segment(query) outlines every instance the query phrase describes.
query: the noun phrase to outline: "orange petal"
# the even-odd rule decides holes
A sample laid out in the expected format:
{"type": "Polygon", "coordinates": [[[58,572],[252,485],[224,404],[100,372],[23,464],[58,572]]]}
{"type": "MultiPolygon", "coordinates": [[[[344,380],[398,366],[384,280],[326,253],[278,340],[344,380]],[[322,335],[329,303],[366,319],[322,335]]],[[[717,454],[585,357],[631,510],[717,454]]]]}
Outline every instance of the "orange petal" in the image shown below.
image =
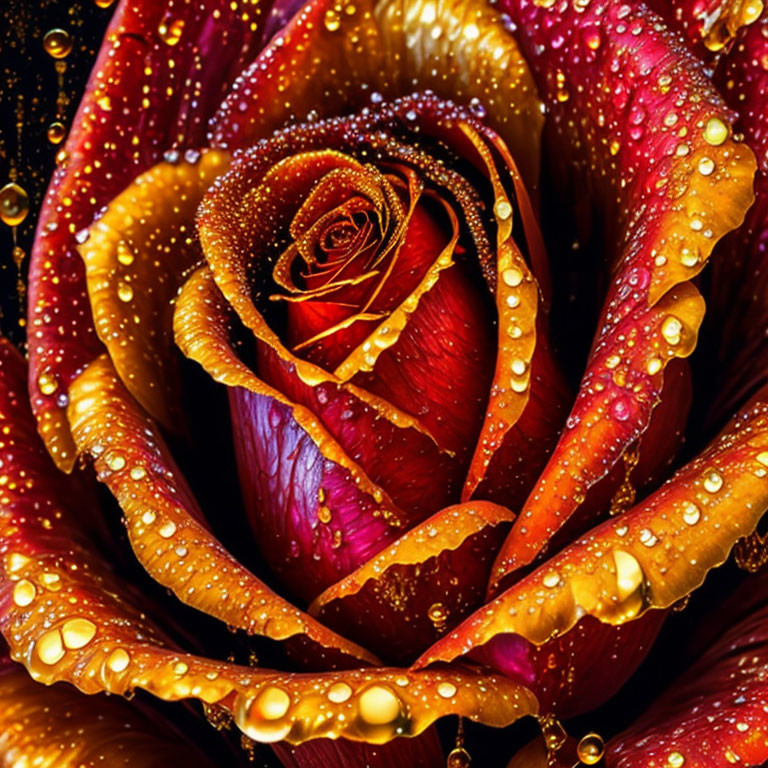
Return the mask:
{"type": "Polygon", "coordinates": [[[732,420],[731,424],[700,456],[676,473],[662,488],[636,507],[590,531],[470,617],[457,629],[426,652],[417,662],[417,668],[436,661],[449,661],[503,633],[516,633],[538,646],[570,630],[585,614],[616,626],[637,618],[652,608],[667,608],[699,587],[709,570],[723,563],[737,540],[751,533],[768,505],[768,392],[764,392],[732,420]]]}
{"type": "Polygon", "coordinates": [[[118,378],[108,358],[102,356],[88,366],[71,386],[68,413],[78,452],[92,456],[99,479],[111,489],[126,516],[129,537],[137,557],[153,578],[174,592],[180,600],[233,626],[278,640],[303,635],[327,649],[333,649],[370,663],[377,662],[371,654],[331,632],[272,591],[238,562],[209,531],[197,506],[155,426],[131,398],[118,378]]]}
{"type": "Polygon", "coordinates": [[[698,328],[704,313],[704,303],[693,283],[684,283],[670,291],[655,305],[616,324],[606,338],[596,347],[591,359],[591,372],[585,380],[557,446],[536,488],[526,503],[497,558],[491,584],[497,584],[509,573],[533,561],[554,534],[578,508],[588,489],[605,476],[629,445],[639,437],[649,422],[663,386],[663,370],[672,359],[689,356],[696,345],[698,328]]]}
{"type": "Polygon", "coordinates": [[[526,183],[535,186],[539,160],[539,139],[543,118],[527,66],[500,13],[478,0],[450,0],[439,5],[432,0],[421,0],[414,4],[397,0],[356,2],[340,11],[332,0],[312,0],[270,43],[238,81],[213,122],[213,146],[245,147],[287,123],[301,122],[312,112],[322,117],[345,114],[367,105],[373,92],[391,98],[426,89],[468,106],[475,98],[488,108],[488,121],[521,160],[526,183]],[[301,74],[287,78],[285,71],[301,74]]]}
{"type": "Polygon", "coordinates": [[[208,151],[203,153],[188,152],[176,162],[162,162],[138,177],[106,207],[105,211],[86,233],[87,239],[78,247],[85,265],[87,286],[96,332],[109,353],[116,370],[129,391],[152,416],[168,426],[178,423],[178,376],[172,352],[172,300],[184,279],[185,271],[202,258],[194,231],[194,213],[204,192],[229,165],[227,153],[208,151]]]}
{"type": "Polygon", "coordinates": [[[22,667],[9,666],[0,672],[0,750],[5,766],[54,766],[58,768],[83,768],[87,766],[150,768],[164,768],[169,765],[181,763],[192,768],[211,768],[214,764],[203,753],[186,742],[170,728],[165,728],[125,702],[104,696],[88,697],[66,685],[45,687],[33,681],[22,667]]]}
{"type": "Polygon", "coordinates": [[[345,578],[328,588],[314,600],[308,611],[330,626],[340,628],[368,647],[379,649],[388,658],[405,660],[414,656],[466,615],[478,604],[483,593],[494,551],[504,531],[498,527],[512,517],[508,509],[488,502],[471,502],[445,508],[413,528],[345,578]]]}

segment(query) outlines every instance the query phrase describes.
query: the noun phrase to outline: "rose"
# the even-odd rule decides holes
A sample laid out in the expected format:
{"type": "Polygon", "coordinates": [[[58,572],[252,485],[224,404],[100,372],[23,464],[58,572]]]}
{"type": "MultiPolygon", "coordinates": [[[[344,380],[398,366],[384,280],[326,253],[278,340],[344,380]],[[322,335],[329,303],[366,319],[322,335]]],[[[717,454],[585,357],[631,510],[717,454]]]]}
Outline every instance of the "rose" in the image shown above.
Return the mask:
{"type": "MultiPolygon", "coordinates": [[[[143,567],[184,602],[250,634],[285,641],[287,658],[274,661],[303,672],[285,675],[181,653],[83,539],[83,525],[67,507],[86,506],[87,491],[52,471],[24,411],[19,361],[6,344],[2,369],[4,488],[2,630],[15,657],[40,681],[68,680],[87,692],[145,689],[165,699],[198,698],[257,742],[311,742],[292,753],[275,747],[284,761],[431,764],[441,759],[433,729],[412,740],[443,714],[460,714],[497,727],[538,709],[552,761],[589,763],[601,747],[588,738],[575,753],[551,717],[586,710],[611,695],[638,663],[666,615],[751,531],[766,507],[764,381],[765,296],[731,270],[736,252],[745,272],[762,280],[763,176],[748,222],[718,247],[716,280],[700,285],[712,307],[752,296],[750,311],[724,324],[722,310],[700,336],[732,362],[695,389],[710,406],[698,406],[699,432],[711,431],[724,414],[742,407],[723,435],[660,486],[676,453],[690,403],[688,369],[704,305],[692,280],[701,271],[717,239],[739,225],[752,199],[753,157],[731,128],[735,116],[701,74],[708,53],[686,53],[667,26],[644,6],[598,3],[546,8],[508,2],[500,9],[463,3],[451,11],[428,4],[273,6],[265,37],[275,34],[246,70],[263,34],[246,10],[210,3],[168,16],[165,11],[125,4],[119,8],[41,218],[30,283],[30,390],[42,437],[62,469],[71,469],[76,451],[89,457],[125,513],[129,539],[143,567]],[[577,354],[577,317],[594,309],[595,270],[586,281],[569,262],[551,226],[558,199],[576,181],[604,220],[600,238],[589,239],[583,212],[572,214],[587,254],[604,238],[610,281],[580,387],[566,420],[559,366],[577,354]],[[150,414],[174,437],[174,450],[199,494],[227,503],[231,463],[219,460],[221,422],[199,439],[200,401],[219,418],[209,383],[171,365],[174,336],[183,352],[228,389],[246,509],[257,535],[243,548],[236,524],[209,504],[204,517],[150,414]],[[548,109],[550,173],[563,176],[541,191],[550,265],[537,232],[536,207],[527,200],[537,184],[538,128],[541,123],[534,81],[548,109]],[[278,582],[311,616],[281,597],[247,569],[213,535],[255,563],[255,547],[278,582]],[[179,393],[205,389],[196,409],[182,412],[179,393]],[[206,140],[203,125],[228,90],[206,140]],[[492,601],[481,607],[493,557],[492,601]],[[413,668],[385,668],[371,652],[413,668]],[[227,38],[218,54],[206,56],[219,32],[227,38]],[[563,296],[576,297],[564,321],[563,296]],[[351,741],[391,744],[381,751],[351,741]]],[[[717,657],[717,645],[681,685],[706,705],[691,710],[688,697],[652,706],[645,719],[609,744],[608,760],[654,761],[659,744],[669,765],[720,759],[764,760],[761,740],[741,735],[761,727],[758,709],[736,731],[698,742],[698,718],[719,710],[735,662],[717,657]]],[[[740,111],[737,129],[760,151],[762,23],[749,11],[680,7],[666,22],[719,46],[730,34],[739,38],[720,63],[715,79],[740,111]]],[[[743,703],[760,700],[761,658],[746,648],[739,695],[733,695],[733,720],[743,703]]],[[[216,659],[223,643],[204,629],[191,644],[216,659]]],[[[741,544],[741,562],[760,563],[759,537],[741,544]]],[[[557,223],[568,238],[575,231],[561,211],[557,223]]],[[[7,694],[47,701],[43,693],[7,694]]]]}

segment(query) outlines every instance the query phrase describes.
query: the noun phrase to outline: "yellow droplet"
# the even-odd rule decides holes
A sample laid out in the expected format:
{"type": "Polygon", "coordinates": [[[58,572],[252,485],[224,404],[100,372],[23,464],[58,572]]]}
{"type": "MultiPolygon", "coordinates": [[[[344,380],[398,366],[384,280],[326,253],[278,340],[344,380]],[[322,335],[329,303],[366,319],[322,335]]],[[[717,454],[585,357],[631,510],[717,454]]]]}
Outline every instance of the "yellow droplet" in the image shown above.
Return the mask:
{"type": "Polygon", "coordinates": [[[708,176],[712,174],[715,168],[715,164],[713,160],[707,157],[702,157],[698,164],[698,169],[701,174],[705,176],[708,176]]]}
{"type": "Polygon", "coordinates": [[[352,694],[352,690],[350,686],[343,682],[337,682],[327,691],[327,698],[334,703],[342,703],[348,700],[352,694]]]}
{"type": "Polygon", "coordinates": [[[364,691],[359,698],[359,712],[362,719],[370,725],[385,725],[391,723],[399,717],[401,710],[400,701],[390,689],[381,685],[374,685],[364,691]]]}
{"type": "Polygon", "coordinates": [[[94,0],[96,6],[102,8],[107,8],[111,6],[115,1],[116,0],[94,0]]]}
{"type": "Polygon", "coordinates": [[[663,365],[662,361],[659,357],[655,356],[649,359],[646,364],[646,369],[649,375],[654,375],[660,371],[663,365]]]}
{"type": "Polygon", "coordinates": [[[616,580],[619,599],[624,600],[638,589],[643,581],[644,575],[641,567],[637,559],[631,554],[625,551],[617,549],[613,551],[613,558],[616,571],[616,580]]]}
{"type": "Polygon", "coordinates": [[[523,279],[523,273],[518,269],[513,267],[504,270],[502,274],[502,278],[505,284],[510,287],[516,287],[520,285],[523,279]]]}
{"type": "Polygon", "coordinates": [[[330,523],[332,518],[332,514],[330,510],[327,506],[323,505],[318,508],[317,516],[320,522],[325,524],[330,523]]]}
{"type": "Polygon", "coordinates": [[[50,143],[54,145],[60,144],[66,135],[66,127],[59,121],[54,121],[49,126],[47,130],[47,137],[50,143]]]}
{"type": "Polygon", "coordinates": [[[471,758],[467,750],[462,747],[455,747],[448,755],[446,763],[446,768],[470,768],[471,764],[471,758]]]}
{"type": "Polygon", "coordinates": [[[156,513],[152,510],[145,510],[141,516],[142,522],[146,525],[151,525],[156,519],[156,513]]]}
{"type": "Polygon", "coordinates": [[[188,666],[184,661],[180,661],[174,664],[173,670],[174,674],[178,676],[184,676],[189,670],[188,666]]]}
{"type": "Polygon", "coordinates": [[[704,479],[703,484],[706,491],[710,493],[716,493],[723,487],[723,478],[721,474],[715,470],[710,470],[704,479]]]}
{"type": "Polygon", "coordinates": [[[48,371],[44,371],[39,374],[37,382],[40,392],[44,395],[52,395],[58,388],[58,379],[48,371]]]}
{"type": "Polygon", "coordinates": [[[29,211],[29,198],[26,191],[22,187],[12,182],[7,184],[0,189],[0,218],[7,226],[17,226],[23,222],[29,211]]]}
{"type": "Polygon", "coordinates": [[[560,582],[560,576],[557,572],[551,571],[543,576],[542,582],[546,588],[553,588],[557,586],[560,582]]]}
{"type": "Polygon", "coordinates": [[[146,477],[147,471],[142,465],[138,465],[133,467],[130,471],[130,475],[131,479],[138,481],[146,477]]]}
{"type": "Polygon", "coordinates": [[[119,262],[127,267],[132,264],[134,260],[134,255],[129,245],[124,240],[119,240],[117,247],[117,257],[119,262]]]}
{"type": "Polygon", "coordinates": [[[117,292],[118,297],[121,301],[125,303],[129,302],[133,299],[134,295],[134,291],[130,284],[121,281],[118,283],[117,292]]]}
{"type": "Polygon", "coordinates": [[[284,717],[288,711],[291,703],[291,699],[287,692],[276,686],[268,686],[259,695],[255,703],[255,707],[259,715],[266,720],[278,720],[284,717]]]}
{"type": "Polygon", "coordinates": [[[445,605],[441,602],[436,602],[430,606],[427,612],[427,616],[436,628],[440,629],[445,623],[448,617],[449,613],[445,605]]]}
{"type": "Polygon", "coordinates": [[[107,666],[113,673],[121,673],[130,665],[130,655],[123,648],[116,648],[109,656],[106,661],[107,666]]]}
{"type": "Polygon", "coordinates": [[[39,658],[45,665],[54,665],[64,657],[65,653],[61,635],[58,629],[53,629],[41,636],[36,645],[36,651],[39,658]]]}
{"type": "Polygon", "coordinates": [[[65,646],[70,649],[79,649],[85,647],[92,640],[96,633],[97,629],[95,624],[88,619],[80,618],[76,618],[66,621],[62,627],[61,632],[65,646]]]}
{"type": "Polygon", "coordinates": [[[690,525],[694,525],[699,522],[701,514],[699,507],[692,502],[686,501],[683,505],[683,519],[686,524],[690,525]]]}
{"type": "Polygon", "coordinates": [[[443,698],[448,699],[453,697],[457,693],[457,689],[455,685],[449,682],[442,682],[438,684],[437,691],[439,695],[443,698]]]}
{"type": "Polygon", "coordinates": [[[681,753],[677,751],[673,751],[668,754],[667,759],[667,766],[670,768],[682,768],[685,762],[685,758],[681,753]]]}
{"type": "Polygon", "coordinates": [[[327,30],[333,32],[337,31],[340,26],[340,18],[338,12],[333,9],[329,9],[325,12],[324,21],[324,25],[327,30]]]}
{"type": "Polygon", "coordinates": [[[605,746],[602,738],[597,734],[593,732],[585,735],[579,742],[577,746],[577,755],[581,763],[585,765],[596,765],[602,758],[605,750],[605,746]]]}
{"type": "Polygon", "coordinates": [[[680,342],[683,325],[681,321],[676,317],[672,315],[668,315],[662,323],[661,331],[664,338],[670,345],[676,345],[680,342]]]}
{"type": "Polygon", "coordinates": [[[182,18],[177,20],[166,20],[160,23],[158,27],[158,33],[163,42],[170,46],[174,46],[180,41],[185,23],[182,18]]]}
{"type": "Polygon", "coordinates": [[[54,28],[45,33],[43,40],[43,46],[45,51],[52,57],[56,59],[62,59],[69,55],[73,46],[73,41],[71,35],[65,30],[58,28],[54,28]]]}
{"type": "Polygon", "coordinates": [[[502,220],[507,220],[512,214],[513,210],[511,205],[509,201],[505,199],[500,199],[495,205],[495,213],[498,218],[502,220]]]}
{"type": "Polygon", "coordinates": [[[123,469],[126,465],[126,460],[124,456],[120,453],[115,452],[109,455],[106,461],[107,465],[111,471],[119,471],[123,469]]]}
{"type": "Polygon", "coordinates": [[[160,536],[167,539],[172,537],[176,531],[176,524],[172,521],[168,521],[160,528],[158,532],[160,536]]]}
{"type": "Polygon", "coordinates": [[[704,138],[707,143],[713,146],[718,146],[724,143],[728,137],[729,133],[728,127],[719,117],[712,117],[707,122],[704,131],[704,138]]]}
{"type": "Polygon", "coordinates": [[[757,455],[756,458],[757,461],[764,466],[768,467],[768,451],[763,451],[757,455]]]}
{"type": "Polygon", "coordinates": [[[36,596],[36,588],[31,581],[24,579],[15,584],[13,595],[13,600],[16,605],[20,607],[25,607],[31,604],[34,600],[36,596]]]}
{"type": "Polygon", "coordinates": [[[49,591],[56,592],[61,591],[61,579],[58,573],[43,573],[40,577],[40,581],[49,591]]]}

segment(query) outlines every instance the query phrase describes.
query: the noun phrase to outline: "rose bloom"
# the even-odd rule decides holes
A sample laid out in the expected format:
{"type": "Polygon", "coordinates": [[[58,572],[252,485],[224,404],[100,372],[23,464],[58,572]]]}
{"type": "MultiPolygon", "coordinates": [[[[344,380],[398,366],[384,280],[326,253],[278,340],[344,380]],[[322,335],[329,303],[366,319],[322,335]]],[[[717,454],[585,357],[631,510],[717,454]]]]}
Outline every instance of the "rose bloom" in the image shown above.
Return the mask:
{"type": "Polygon", "coordinates": [[[42,209],[30,269],[27,364],[8,342],[0,344],[0,651],[0,752],[7,765],[103,766],[234,765],[337,766],[468,766],[474,749],[484,766],[763,766],[768,757],[768,579],[757,572],[768,558],[758,524],[768,505],[768,106],[768,19],[760,2],[599,0],[329,0],[254,2],[124,0],[118,4],[42,209]],[[660,646],[680,678],[634,675],[665,624],[660,646]]]}

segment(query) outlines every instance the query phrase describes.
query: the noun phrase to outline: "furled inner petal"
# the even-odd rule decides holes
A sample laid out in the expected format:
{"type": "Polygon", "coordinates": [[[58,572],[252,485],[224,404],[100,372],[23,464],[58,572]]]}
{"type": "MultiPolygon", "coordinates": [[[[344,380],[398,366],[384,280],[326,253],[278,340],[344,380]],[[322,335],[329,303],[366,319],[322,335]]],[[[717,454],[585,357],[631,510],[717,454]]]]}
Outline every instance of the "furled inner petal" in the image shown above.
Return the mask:
{"type": "Polygon", "coordinates": [[[515,633],[538,645],[568,631],[585,613],[609,624],[619,625],[637,618],[652,608],[666,608],[698,587],[709,570],[723,563],[737,540],[751,533],[768,506],[768,400],[764,390],[736,416],[718,438],[698,457],[676,473],[664,486],[636,507],[598,526],[528,575],[475,614],[421,657],[416,666],[421,667],[435,661],[449,661],[487,642],[500,633],[515,633]]]}
{"type": "Polygon", "coordinates": [[[156,428],[126,391],[106,357],[101,357],[88,366],[72,385],[69,417],[78,451],[92,457],[99,479],[111,489],[126,516],[128,533],[135,553],[148,572],[188,604],[252,634],[263,634],[278,640],[302,634],[327,649],[337,650],[368,662],[376,660],[367,652],[329,631],[276,594],[232,557],[209,531],[198,508],[156,428]]]}
{"type": "Polygon", "coordinates": [[[109,353],[116,370],[129,391],[148,412],[167,426],[178,423],[178,377],[172,356],[172,302],[187,270],[202,258],[194,233],[194,213],[205,189],[228,167],[229,159],[225,152],[188,153],[177,161],[160,163],[137,178],[113,200],[87,232],[87,239],[78,247],[85,265],[88,291],[96,332],[109,353]]]}
{"type": "Polygon", "coordinates": [[[94,215],[140,174],[160,161],[167,149],[172,157],[205,145],[207,121],[242,69],[250,62],[260,47],[260,27],[227,0],[214,0],[204,3],[186,2],[172,4],[137,2],[122,2],[114,14],[67,141],[59,156],[60,162],[43,205],[30,264],[28,317],[30,364],[30,393],[41,434],[60,468],[71,469],[76,458],[64,411],[68,386],[83,366],[103,351],[93,327],[82,263],[77,251],[77,234],[91,225],[94,215]]]}

